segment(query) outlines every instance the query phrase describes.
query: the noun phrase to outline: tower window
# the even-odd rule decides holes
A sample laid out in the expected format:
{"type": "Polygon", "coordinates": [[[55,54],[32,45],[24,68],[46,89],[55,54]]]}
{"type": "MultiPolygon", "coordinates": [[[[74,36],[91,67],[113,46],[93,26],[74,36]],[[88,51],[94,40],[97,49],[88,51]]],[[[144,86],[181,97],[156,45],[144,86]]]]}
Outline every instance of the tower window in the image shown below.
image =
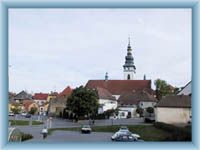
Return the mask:
{"type": "Polygon", "coordinates": [[[128,74],[127,79],[130,80],[130,74],[128,74]]]}

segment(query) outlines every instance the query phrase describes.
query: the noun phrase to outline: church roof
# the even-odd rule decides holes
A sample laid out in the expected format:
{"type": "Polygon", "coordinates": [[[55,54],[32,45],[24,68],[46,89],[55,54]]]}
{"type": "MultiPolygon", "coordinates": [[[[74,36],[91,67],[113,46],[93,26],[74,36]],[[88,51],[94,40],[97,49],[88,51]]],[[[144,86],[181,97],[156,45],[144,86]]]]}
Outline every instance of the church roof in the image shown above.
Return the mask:
{"type": "Polygon", "coordinates": [[[147,89],[151,89],[151,80],[89,80],[86,85],[86,87],[92,89],[96,89],[98,87],[103,88],[107,90],[113,95],[120,95],[125,92],[130,92],[134,90],[140,90],[147,89]]]}
{"type": "Polygon", "coordinates": [[[102,99],[115,100],[117,99],[113,96],[112,95],[109,91],[103,88],[98,87],[96,88],[99,98],[102,99]]]}

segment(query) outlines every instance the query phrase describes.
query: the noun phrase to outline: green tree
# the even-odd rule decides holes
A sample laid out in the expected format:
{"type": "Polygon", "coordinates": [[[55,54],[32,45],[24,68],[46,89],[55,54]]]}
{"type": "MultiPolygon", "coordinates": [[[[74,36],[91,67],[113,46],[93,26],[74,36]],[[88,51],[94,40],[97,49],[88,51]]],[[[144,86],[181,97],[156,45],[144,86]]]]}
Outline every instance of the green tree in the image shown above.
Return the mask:
{"type": "Polygon", "coordinates": [[[91,116],[95,116],[97,113],[99,105],[98,102],[98,96],[96,91],[95,90],[91,90],[86,88],[82,86],[78,87],[79,88],[74,89],[70,97],[68,97],[67,103],[66,105],[69,111],[70,110],[74,115],[76,120],[78,121],[78,119],[82,116],[86,116],[84,115],[91,116]]]}
{"type": "Polygon", "coordinates": [[[170,88],[170,87],[165,80],[158,79],[154,81],[154,85],[156,86],[156,98],[159,100],[161,100],[163,96],[170,95],[168,94],[173,94],[170,88]]]}
{"type": "Polygon", "coordinates": [[[137,112],[140,116],[141,118],[143,116],[144,110],[142,108],[138,107],[136,110],[136,114],[137,112]]]}
{"type": "Polygon", "coordinates": [[[151,114],[155,113],[154,112],[154,108],[153,107],[149,107],[145,110],[150,114],[151,117],[151,114]]]}
{"type": "Polygon", "coordinates": [[[104,113],[107,118],[108,118],[114,114],[115,112],[115,110],[114,109],[110,109],[104,112],[104,113]]]}
{"type": "Polygon", "coordinates": [[[37,108],[35,107],[31,107],[30,112],[29,110],[29,114],[33,115],[37,112],[37,108]]]}

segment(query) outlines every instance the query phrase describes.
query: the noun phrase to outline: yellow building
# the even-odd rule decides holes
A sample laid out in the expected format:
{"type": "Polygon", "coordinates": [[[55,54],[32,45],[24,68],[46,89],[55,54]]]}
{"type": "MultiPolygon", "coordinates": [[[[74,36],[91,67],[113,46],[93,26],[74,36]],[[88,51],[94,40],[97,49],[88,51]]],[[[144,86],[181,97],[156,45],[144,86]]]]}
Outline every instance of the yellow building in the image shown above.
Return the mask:
{"type": "Polygon", "coordinates": [[[58,95],[58,93],[56,92],[51,92],[51,94],[49,94],[47,98],[47,102],[48,102],[53,99],[55,99],[58,95]]]}

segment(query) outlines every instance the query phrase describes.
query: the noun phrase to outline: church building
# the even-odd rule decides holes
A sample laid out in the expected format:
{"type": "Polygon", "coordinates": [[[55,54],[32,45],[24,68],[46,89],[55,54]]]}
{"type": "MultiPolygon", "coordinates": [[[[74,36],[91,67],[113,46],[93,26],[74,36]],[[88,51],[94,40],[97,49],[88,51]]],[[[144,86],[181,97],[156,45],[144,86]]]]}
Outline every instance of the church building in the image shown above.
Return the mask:
{"type": "MultiPolygon", "coordinates": [[[[137,106],[138,104],[139,106],[140,101],[149,102],[153,102],[153,106],[156,100],[154,99],[150,96],[145,96],[145,99],[138,99],[141,96],[135,96],[137,93],[144,94],[148,93],[148,95],[152,95],[153,91],[151,88],[151,80],[146,80],[146,76],[143,80],[139,80],[135,79],[136,68],[134,64],[134,59],[132,53],[132,49],[130,43],[130,37],[129,40],[127,50],[127,54],[125,57],[125,63],[123,66],[124,79],[120,80],[109,80],[108,77],[108,73],[106,73],[105,78],[104,80],[89,80],[86,84],[86,88],[98,90],[100,88],[101,90],[104,89],[110,93],[111,93],[118,103],[117,102],[117,107],[123,111],[123,112],[127,111],[127,114],[130,113],[132,118],[134,116],[137,106]],[[127,101],[126,98],[128,94],[128,99],[127,101]],[[134,95],[134,98],[129,96],[134,95]],[[124,103],[126,102],[128,101],[128,103],[124,103]],[[133,99],[136,98],[138,98],[137,99],[133,99]],[[141,92],[136,92],[139,91],[141,92]],[[150,99],[148,98],[151,97],[150,99]],[[120,99],[120,104],[119,102],[120,99]]],[[[102,107],[103,104],[105,109],[106,107],[104,106],[109,104],[104,102],[106,101],[100,103],[102,107]]],[[[106,109],[103,110],[106,111],[106,109]]],[[[113,109],[115,108],[114,106],[113,109]]]]}

